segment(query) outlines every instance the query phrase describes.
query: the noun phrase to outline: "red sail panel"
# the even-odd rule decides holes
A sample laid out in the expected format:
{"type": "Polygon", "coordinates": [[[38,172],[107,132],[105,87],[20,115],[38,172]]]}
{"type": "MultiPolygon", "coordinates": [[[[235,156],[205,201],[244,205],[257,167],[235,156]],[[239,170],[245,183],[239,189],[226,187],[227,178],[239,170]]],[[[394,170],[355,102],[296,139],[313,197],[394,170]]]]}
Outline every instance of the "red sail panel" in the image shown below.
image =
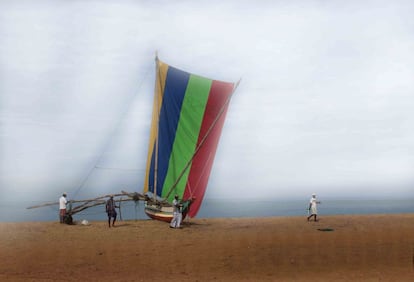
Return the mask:
{"type": "Polygon", "coordinates": [[[183,199],[193,198],[194,200],[189,210],[188,214],[191,218],[196,216],[202,203],[216,152],[221,133],[224,123],[230,97],[233,91],[234,84],[220,81],[213,80],[202,123],[197,146],[201,143],[206,134],[209,134],[195,156],[193,160],[186,187],[184,194],[183,199]],[[216,122],[214,126],[211,127],[214,122],[216,122]],[[209,129],[212,132],[208,133],[209,129]]]}

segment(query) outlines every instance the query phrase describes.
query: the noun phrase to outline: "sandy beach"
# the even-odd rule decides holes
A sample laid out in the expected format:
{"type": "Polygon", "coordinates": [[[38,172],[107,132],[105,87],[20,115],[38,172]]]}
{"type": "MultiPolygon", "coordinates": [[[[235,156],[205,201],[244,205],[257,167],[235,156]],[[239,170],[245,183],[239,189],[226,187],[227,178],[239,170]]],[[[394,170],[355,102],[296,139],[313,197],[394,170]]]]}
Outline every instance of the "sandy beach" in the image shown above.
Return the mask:
{"type": "Polygon", "coordinates": [[[307,222],[305,217],[233,218],[209,219],[192,219],[185,222],[182,229],[170,229],[166,223],[151,220],[131,221],[120,221],[115,228],[108,228],[105,222],[91,222],[89,226],[78,224],[72,226],[50,222],[0,223],[0,281],[227,281],[414,281],[414,214],[395,215],[331,216],[322,216],[319,222],[307,222]]]}

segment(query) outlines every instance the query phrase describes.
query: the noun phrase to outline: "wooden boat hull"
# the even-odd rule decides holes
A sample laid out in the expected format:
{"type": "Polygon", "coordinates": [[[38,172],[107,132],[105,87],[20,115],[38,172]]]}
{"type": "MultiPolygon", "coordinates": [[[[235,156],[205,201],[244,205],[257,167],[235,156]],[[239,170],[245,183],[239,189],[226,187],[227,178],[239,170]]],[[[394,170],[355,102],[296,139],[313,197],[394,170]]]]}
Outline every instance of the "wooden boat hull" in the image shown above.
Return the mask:
{"type": "Polygon", "coordinates": [[[152,219],[158,220],[170,223],[173,217],[173,207],[171,206],[164,206],[160,207],[152,204],[147,203],[145,204],[145,208],[144,210],[148,217],[152,219]]]}
{"type": "MultiPolygon", "coordinates": [[[[146,202],[145,204],[145,208],[144,210],[147,216],[151,218],[151,219],[158,220],[170,223],[173,217],[173,207],[171,206],[161,206],[153,204],[146,202]]],[[[186,216],[188,212],[184,212],[182,215],[183,220],[186,216]]]]}

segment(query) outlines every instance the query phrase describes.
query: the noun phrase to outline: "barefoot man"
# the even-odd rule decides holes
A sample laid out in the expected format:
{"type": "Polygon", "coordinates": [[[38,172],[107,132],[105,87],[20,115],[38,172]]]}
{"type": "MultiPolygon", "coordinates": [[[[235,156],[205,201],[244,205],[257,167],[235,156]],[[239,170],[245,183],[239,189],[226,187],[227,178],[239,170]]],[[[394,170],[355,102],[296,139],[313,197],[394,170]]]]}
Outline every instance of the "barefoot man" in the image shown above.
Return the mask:
{"type": "Polygon", "coordinates": [[[66,209],[67,201],[66,196],[67,198],[67,194],[65,191],[59,199],[59,211],[60,223],[64,223],[66,215],[66,209]]]}
{"type": "Polygon", "coordinates": [[[116,208],[119,208],[116,205],[112,194],[110,197],[111,198],[107,200],[106,206],[106,210],[108,217],[108,227],[111,227],[111,218],[113,218],[112,225],[112,227],[116,226],[114,225],[116,221],[117,215],[116,208]]]}
{"type": "Polygon", "coordinates": [[[310,215],[307,218],[308,221],[312,218],[310,217],[314,217],[314,221],[318,221],[317,216],[317,204],[320,204],[320,202],[316,200],[316,194],[312,194],[312,196],[310,200],[309,207],[309,211],[310,215]]]}

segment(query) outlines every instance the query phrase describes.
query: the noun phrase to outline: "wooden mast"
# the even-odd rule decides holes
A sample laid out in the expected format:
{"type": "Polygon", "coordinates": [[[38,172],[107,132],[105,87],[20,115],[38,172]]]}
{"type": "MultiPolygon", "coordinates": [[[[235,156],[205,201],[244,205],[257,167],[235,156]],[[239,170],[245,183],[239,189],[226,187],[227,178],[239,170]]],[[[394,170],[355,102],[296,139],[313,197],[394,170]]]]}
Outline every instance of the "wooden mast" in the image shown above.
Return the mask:
{"type": "Polygon", "coordinates": [[[154,182],[153,197],[155,203],[157,199],[157,185],[158,163],[158,159],[159,133],[159,116],[160,112],[159,101],[159,95],[157,94],[161,93],[160,88],[161,90],[161,81],[160,76],[159,65],[158,52],[156,52],[155,60],[156,64],[156,81],[158,81],[158,85],[156,82],[155,89],[155,96],[156,101],[155,106],[157,111],[155,125],[156,125],[155,144],[155,151],[154,172],[154,182]]]}

